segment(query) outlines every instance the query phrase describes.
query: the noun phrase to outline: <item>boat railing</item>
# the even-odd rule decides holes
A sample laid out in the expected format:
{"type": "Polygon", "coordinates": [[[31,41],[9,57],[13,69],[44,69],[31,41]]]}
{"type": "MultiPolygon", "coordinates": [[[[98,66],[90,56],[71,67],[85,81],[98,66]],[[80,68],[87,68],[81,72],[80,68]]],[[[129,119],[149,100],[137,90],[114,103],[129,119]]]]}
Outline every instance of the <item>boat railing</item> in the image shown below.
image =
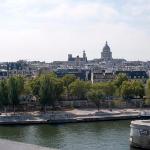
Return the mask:
{"type": "Polygon", "coordinates": [[[140,114],[140,116],[150,116],[150,111],[141,111],[140,114]]]}

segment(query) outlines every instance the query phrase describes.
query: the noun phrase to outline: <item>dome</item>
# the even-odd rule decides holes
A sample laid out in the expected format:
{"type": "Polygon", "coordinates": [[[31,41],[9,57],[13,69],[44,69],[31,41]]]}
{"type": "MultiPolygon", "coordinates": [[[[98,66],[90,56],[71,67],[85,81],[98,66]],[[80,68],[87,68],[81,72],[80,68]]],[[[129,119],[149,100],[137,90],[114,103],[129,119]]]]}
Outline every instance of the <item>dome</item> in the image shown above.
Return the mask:
{"type": "Polygon", "coordinates": [[[103,51],[110,51],[110,47],[108,45],[106,40],[106,43],[104,47],[103,46],[103,51]]]}
{"type": "Polygon", "coordinates": [[[109,46],[108,45],[106,40],[106,43],[104,47],[103,46],[103,51],[101,53],[101,59],[104,60],[109,61],[107,60],[112,60],[112,53],[109,46]]]}

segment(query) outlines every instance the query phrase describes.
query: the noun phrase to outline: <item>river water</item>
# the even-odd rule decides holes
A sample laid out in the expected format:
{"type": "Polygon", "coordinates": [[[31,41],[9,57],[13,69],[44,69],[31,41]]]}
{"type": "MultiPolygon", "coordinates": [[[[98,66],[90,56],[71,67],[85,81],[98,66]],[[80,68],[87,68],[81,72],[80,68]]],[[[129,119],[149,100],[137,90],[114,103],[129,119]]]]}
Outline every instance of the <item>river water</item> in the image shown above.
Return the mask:
{"type": "Polygon", "coordinates": [[[45,125],[23,126],[0,126],[0,138],[9,139],[22,142],[34,144],[62,150],[138,150],[136,149],[131,149],[129,145],[130,121],[108,121],[104,122],[84,123],[53,125],[45,125]]]}

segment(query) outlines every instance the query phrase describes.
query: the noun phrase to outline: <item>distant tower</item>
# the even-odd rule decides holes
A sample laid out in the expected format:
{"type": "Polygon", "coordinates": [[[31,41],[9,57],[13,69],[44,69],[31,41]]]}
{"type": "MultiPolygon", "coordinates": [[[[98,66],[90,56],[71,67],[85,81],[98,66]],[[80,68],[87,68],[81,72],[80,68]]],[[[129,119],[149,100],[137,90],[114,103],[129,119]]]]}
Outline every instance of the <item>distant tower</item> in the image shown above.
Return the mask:
{"type": "Polygon", "coordinates": [[[101,53],[101,59],[107,61],[112,60],[112,52],[110,51],[110,47],[108,45],[107,40],[106,43],[104,47],[103,46],[103,51],[101,53]]]}
{"type": "Polygon", "coordinates": [[[87,57],[84,49],[83,54],[83,61],[87,62],[85,61],[87,61],[87,57]]]}
{"type": "Polygon", "coordinates": [[[72,54],[68,54],[68,61],[72,61],[72,54]]]}
{"type": "Polygon", "coordinates": [[[76,65],[80,65],[80,59],[79,55],[77,55],[76,60],[76,65]]]}

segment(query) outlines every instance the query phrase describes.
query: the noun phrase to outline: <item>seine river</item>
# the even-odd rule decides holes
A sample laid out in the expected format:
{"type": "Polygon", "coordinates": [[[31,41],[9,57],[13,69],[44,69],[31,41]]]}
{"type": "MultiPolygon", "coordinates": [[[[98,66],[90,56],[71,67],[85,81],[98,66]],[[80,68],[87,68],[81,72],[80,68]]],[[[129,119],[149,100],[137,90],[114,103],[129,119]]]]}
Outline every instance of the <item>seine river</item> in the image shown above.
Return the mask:
{"type": "Polygon", "coordinates": [[[130,148],[129,143],[130,121],[110,121],[106,122],[84,123],[69,124],[55,125],[45,125],[23,126],[0,126],[0,138],[9,139],[17,141],[39,145],[57,149],[66,150],[137,150],[132,148],[130,148]]]}

